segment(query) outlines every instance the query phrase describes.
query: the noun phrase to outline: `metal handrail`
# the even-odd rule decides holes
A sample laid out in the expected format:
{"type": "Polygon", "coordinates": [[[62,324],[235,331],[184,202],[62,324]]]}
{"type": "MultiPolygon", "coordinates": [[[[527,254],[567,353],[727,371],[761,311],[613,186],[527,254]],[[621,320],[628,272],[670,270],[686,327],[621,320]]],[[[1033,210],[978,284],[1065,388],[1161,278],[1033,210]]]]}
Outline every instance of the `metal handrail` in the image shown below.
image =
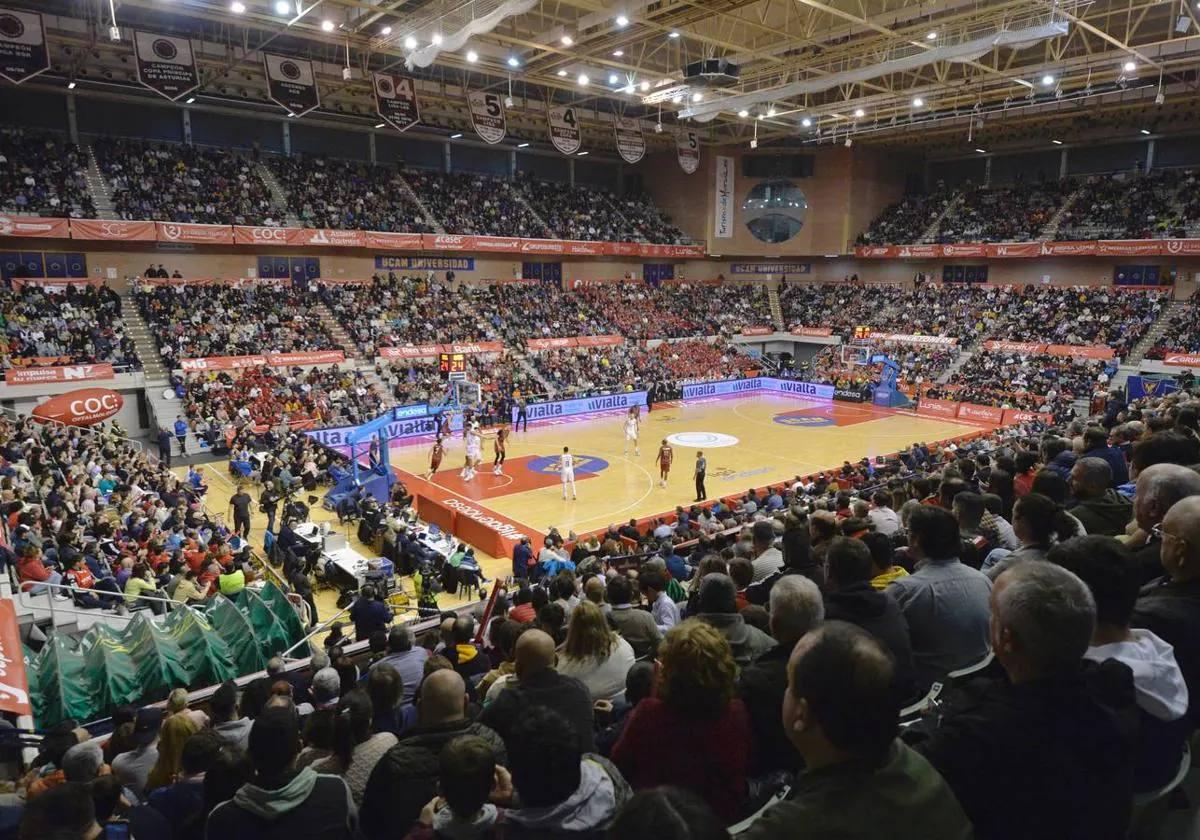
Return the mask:
{"type": "Polygon", "coordinates": [[[285,660],[294,659],[289,655],[300,646],[306,643],[315,635],[328,629],[336,620],[349,613],[350,607],[346,607],[337,613],[332,617],[318,624],[298,642],[278,655],[285,660]]]}
{"type": "MultiPolygon", "coordinates": [[[[105,590],[86,589],[66,584],[55,584],[47,582],[31,582],[37,586],[74,593],[89,594],[97,597],[102,594],[121,598],[124,605],[126,597],[124,593],[116,593],[105,590]]],[[[73,607],[56,607],[53,592],[47,598],[47,607],[50,613],[52,627],[57,625],[57,614],[61,612],[68,615],[80,615],[95,616],[98,611],[77,609],[73,607]]],[[[168,604],[168,611],[177,608],[196,610],[193,606],[167,598],[144,595],[137,595],[137,601],[157,602],[168,604]]],[[[26,596],[35,597],[37,596],[22,589],[23,583],[19,582],[15,593],[19,604],[36,610],[42,607],[24,600],[26,596]]],[[[105,614],[128,621],[134,618],[130,613],[107,613],[105,614]]]]}

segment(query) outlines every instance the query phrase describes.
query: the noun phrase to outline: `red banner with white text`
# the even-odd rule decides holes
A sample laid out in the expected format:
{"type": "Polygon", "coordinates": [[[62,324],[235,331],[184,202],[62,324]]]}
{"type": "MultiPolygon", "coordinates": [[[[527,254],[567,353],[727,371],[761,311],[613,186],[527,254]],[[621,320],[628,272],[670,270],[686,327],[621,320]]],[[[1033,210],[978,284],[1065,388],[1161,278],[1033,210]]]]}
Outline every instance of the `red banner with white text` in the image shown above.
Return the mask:
{"type": "Polygon", "coordinates": [[[918,415],[941,417],[949,419],[953,419],[957,418],[959,406],[959,402],[922,397],[919,403],[917,410],[918,415]]]}
{"type": "Polygon", "coordinates": [[[185,371],[232,370],[262,366],[323,365],[341,364],[346,361],[344,351],[312,351],[310,352],[298,352],[193,358],[180,360],[180,368],[185,371]]]}
{"type": "Polygon", "coordinates": [[[20,716],[32,714],[20,632],[14,604],[11,598],[5,598],[0,601],[0,710],[20,716]]]}
{"type": "Polygon", "coordinates": [[[624,337],[619,335],[592,335],[590,336],[579,336],[576,340],[576,346],[583,347],[590,347],[613,346],[624,344],[625,340],[624,337]]]}
{"type": "Polygon", "coordinates": [[[300,232],[300,228],[275,227],[263,226],[248,226],[234,225],[233,230],[233,236],[235,244],[253,245],[274,245],[285,246],[291,243],[291,236],[300,232]]]}
{"type": "Polygon", "coordinates": [[[1000,424],[1003,420],[1003,409],[992,406],[986,406],[968,403],[960,403],[958,410],[958,419],[1000,424]]]}
{"type": "Polygon", "coordinates": [[[984,342],[984,349],[988,351],[1013,352],[1024,354],[1039,354],[1045,352],[1046,345],[1041,343],[1004,341],[1002,340],[990,340],[984,342]]]}
{"type": "Polygon", "coordinates": [[[1026,258],[1048,256],[1200,256],[1200,239],[1150,239],[1146,240],[1110,240],[1069,242],[965,243],[938,245],[924,244],[855,246],[854,257],[870,259],[891,258],[1026,258]]]}
{"type": "Polygon", "coordinates": [[[428,358],[436,356],[441,353],[459,353],[468,355],[494,353],[502,352],[504,348],[502,342],[488,342],[431,344],[425,345],[408,345],[396,347],[381,347],[377,349],[377,355],[382,359],[428,358]]]}
{"type": "Polygon", "coordinates": [[[1006,425],[1037,421],[1048,423],[1054,422],[1051,414],[1015,409],[1004,409],[1002,423],[1006,425]]]}
{"type": "Polygon", "coordinates": [[[794,335],[816,337],[827,337],[832,335],[832,329],[819,327],[797,326],[791,328],[790,333],[794,335]]]}
{"type": "Polygon", "coordinates": [[[52,382],[97,380],[114,379],[115,373],[112,364],[83,364],[79,365],[38,366],[8,369],[5,373],[5,381],[10,385],[33,384],[52,382]]]}
{"type": "Polygon", "coordinates": [[[1086,346],[1050,344],[1045,347],[1045,353],[1052,355],[1106,360],[1114,358],[1115,352],[1112,348],[1104,346],[1086,346]]]}
{"type": "Polygon", "coordinates": [[[746,336],[759,336],[772,335],[775,331],[773,328],[764,326],[751,326],[741,328],[741,335],[746,336]]]}
{"type": "Polygon", "coordinates": [[[178,242],[196,244],[234,244],[233,227],[226,225],[156,222],[156,232],[158,241],[169,242],[178,242]]]}
{"type": "Polygon", "coordinates": [[[1162,360],[1164,364],[1172,365],[1193,366],[1200,366],[1200,354],[1178,353],[1168,353],[1162,360]]]}
{"type": "Polygon", "coordinates": [[[72,220],[70,227],[71,239],[123,241],[157,241],[156,223],[150,221],[126,221],[72,220]]]}
{"type": "Polygon", "coordinates": [[[53,218],[0,214],[0,237],[27,237],[66,238],[70,236],[69,223],[66,218],[53,218]]]}

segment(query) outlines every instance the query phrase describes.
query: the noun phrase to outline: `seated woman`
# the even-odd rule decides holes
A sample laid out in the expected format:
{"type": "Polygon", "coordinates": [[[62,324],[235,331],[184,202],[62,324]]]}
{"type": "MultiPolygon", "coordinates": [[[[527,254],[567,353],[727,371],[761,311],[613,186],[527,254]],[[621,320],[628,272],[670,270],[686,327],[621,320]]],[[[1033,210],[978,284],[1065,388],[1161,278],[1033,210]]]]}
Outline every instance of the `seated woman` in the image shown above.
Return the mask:
{"type": "Polygon", "coordinates": [[[623,698],[627,673],[635,661],[635,654],[630,643],[611,629],[602,610],[592,601],[584,600],[571,611],[566,640],[557,664],[558,673],[579,679],[588,688],[593,700],[618,701],[623,698]]]}

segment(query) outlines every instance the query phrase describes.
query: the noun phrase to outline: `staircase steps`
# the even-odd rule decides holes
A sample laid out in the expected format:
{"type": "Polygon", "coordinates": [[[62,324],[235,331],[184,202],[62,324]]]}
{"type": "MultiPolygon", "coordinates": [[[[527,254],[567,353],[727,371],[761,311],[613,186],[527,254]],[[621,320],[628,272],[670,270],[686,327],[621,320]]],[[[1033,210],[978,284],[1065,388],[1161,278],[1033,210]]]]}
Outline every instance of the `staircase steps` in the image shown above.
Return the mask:
{"type": "Polygon", "coordinates": [[[290,208],[287,193],[270,168],[264,162],[259,162],[254,169],[267,187],[273,203],[277,206],[282,215],[284,225],[290,227],[301,227],[302,225],[298,217],[290,208]]]}
{"type": "Polygon", "coordinates": [[[88,163],[85,174],[85,179],[99,218],[112,220],[118,218],[113,205],[109,187],[98,165],[93,148],[90,144],[85,147],[88,163]]]}
{"type": "Polygon", "coordinates": [[[937,383],[942,384],[948,383],[953,375],[957,373],[974,355],[974,351],[968,350],[963,350],[952,363],[937,379],[937,383]]]}
{"type": "Polygon", "coordinates": [[[1145,355],[1165,332],[1173,315],[1188,306],[1188,302],[1171,300],[1161,310],[1158,318],[1145,335],[1134,347],[1123,363],[1134,368],[1143,360],[1145,355]]]}
{"type": "Polygon", "coordinates": [[[1066,197],[1063,203],[1039,233],[1038,238],[1043,241],[1054,241],[1058,231],[1065,216],[1071,209],[1084,190],[1082,185],[1066,197]]]}
{"type": "Polygon", "coordinates": [[[509,184],[509,190],[510,196],[515,202],[524,206],[544,231],[544,235],[548,238],[557,238],[555,233],[551,229],[545,220],[532,204],[528,201],[522,190],[516,188],[515,185],[509,184]]]}
{"type": "Polygon", "coordinates": [[[169,383],[169,371],[165,368],[160,350],[152,335],[150,330],[138,307],[132,288],[128,287],[121,292],[122,316],[127,333],[134,341],[137,353],[142,363],[147,388],[165,388],[169,383]]]}
{"type": "Polygon", "coordinates": [[[782,332],[787,330],[787,326],[784,321],[784,317],[777,287],[768,286],[767,292],[772,320],[777,330],[782,332]]]}
{"type": "Polygon", "coordinates": [[[439,220],[431,213],[428,207],[409,183],[402,174],[398,174],[397,179],[402,186],[402,189],[407,198],[418,208],[425,219],[427,224],[438,234],[445,234],[446,230],[439,220]]]}
{"type": "Polygon", "coordinates": [[[919,243],[930,243],[935,242],[939,233],[941,225],[944,219],[962,205],[965,197],[962,192],[957,192],[950,200],[941,211],[922,233],[918,240],[919,243]]]}

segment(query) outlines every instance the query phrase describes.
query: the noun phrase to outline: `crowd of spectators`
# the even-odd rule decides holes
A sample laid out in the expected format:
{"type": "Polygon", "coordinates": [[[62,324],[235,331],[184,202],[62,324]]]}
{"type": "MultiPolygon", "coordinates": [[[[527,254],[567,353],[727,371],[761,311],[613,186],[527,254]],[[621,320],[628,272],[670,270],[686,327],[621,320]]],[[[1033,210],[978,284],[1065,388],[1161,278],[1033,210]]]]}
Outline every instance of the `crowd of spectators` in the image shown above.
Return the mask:
{"type": "Polygon", "coordinates": [[[855,282],[847,278],[847,283],[787,284],[778,294],[786,327],[830,328],[835,334],[848,337],[855,326],[886,322],[892,307],[902,301],[909,290],[899,285],[855,282]]]}
{"type": "Polygon", "coordinates": [[[510,189],[508,182],[497,177],[478,174],[458,173],[449,174],[430,171],[408,171],[402,175],[446,233],[463,235],[514,236],[529,238],[554,238],[538,220],[526,204],[519,200],[510,189]]]}
{"type": "Polygon", "coordinates": [[[50,133],[7,126],[0,130],[0,211],[48,217],[95,218],[96,210],[86,179],[87,159],[80,148],[50,133]]]}
{"type": "Polygon", "coordinates": [[[133,340],[126,334],[119,295],[107,286],[70,285],[62,289],[47,289],[32,282],[16,288],[0,290],[0,365],[4,368],[35,363],[40,358],[44,364],[86,363],[109,363],[122,370],[140,369],[140,363],[133,340]]]}
{"type": "MultiPolygon", "coordinates": [[[[871,354],[882,353],[901,367],[896,377],[899,385],[918,390],[924,385],[935,381],[957,358],[960,349],[951,345],[919,345],[893,341],[880,341],[871,346],[871,354]]],[[[801,378],[818,383],[833,384],[839,387],[855,387],[880,381],[883,363],[872,365],[854,365],[843,361],[841,346],[828,346],[818,352],[801,372],[801,378]]]]}
{"type": "Polygon", "coordinates": [[[228,356],[340,349],[321,321],[313,316],[311,301],[306,290],[282,284],[139,286],[135,293],[138,306],[155,336],[168,369],[179,368],[179,359],[215,356],[228,356]]]}
{"type": "Polygon", "coordinates": [[[230,428],[230,436],[243,426],[263,429],[277,426],[300,429],[358,425],[377,416],[384,401],[376,386],[359,370],[349,370],[335,365],[328,368],[289,369],[262,367],[231,372],[215,371],[186,375],[183,381],[181,398],[185,417],[198,435],[203,435],[207,427],[230,428]]]}
{"type": "Polygon", "coordinates": [[[742,327],[771,326],[772,318],[765,288],[757,286],[687,284],[683,282],[654,286],[630,281],[625,283],[597,283],[576,288],[575,294],[585,300],[594,312],[602,312],[618,333],[630,339],[684,338],[711,335],[729,335],[739,333],[742,327]]]}
{"type": "Polygon", "coordinates": [[[518,191],[558,238],[588,241],[646,241],[658,244],[680,244],[686,238],[646,198],[639,196],[620,197],[600,188],[568,185],[525,178],[513,181],[511,187],[518,191]]]}
{"type": "Polygon", "coordinates": [[[958,207],[942,219],[933,238],[937,243],[978,242],[1022,242],[1039,240],[1041,232],[1074,188],[1072,181],[1063,179],[994,187],[978,187],[966,190],[958,207]]]}
{"type": "Polygon", "coordinates": [[[1101,239],[1139,239],[1185,237],[1200,218],[1200,207],[1195,202],[1196,173],[1157,169],[1149,173],[1122,173],[1089,178],[1079,186],[1079,193],[1072,205],[1064,214],[1055,238],[1061,241],[1101,239]]]}
{"type": "Polygon", "coordinates": [[[127,139],[99,138],[92,144],[97,163],[109,186],[113,207],[122,219],[214,224],[282,225],[283,211],[273,203],[269,189],[257,172],[255,161],[224,149],[209,149],[189,145],[159,144],[127,139]]]}
{"type": "Polygon", "coordinates": [[[1069,402],[1080,398],[1089,399],[1097,388],[1107,385],[1109,378],[1105,362],[1100,360],[1044,354],[1027,354],[1008,351],[978,350],[950,378],[951,385],[1015,396],[1030,396],[1054,405],[1060,398],[1069,402]]]}
{"type": "Polygon", "coordinates": [[[1193,298],[1169,316],[1163,332],[1146,354],[1146,359],[1161,359],[1169,353],[1178,352],[1192,353],[1200,352],[1200,307],[1193,298]]]}
{"type": "Polygon", "coordinates": [[[272,157],[268,159],[270,168],[287,196],[288,208],[304,227],[392,232],[433,233],[433,229],[425,215],[411,198],[397,169],[318,156],[308,157],[272,157]]]}
{"type": "Polygon", "coordinates": [[[920,242],[926,231],[944,210],[949,203],[957,198],[957,191],[948,191],[940,181],[936,188],[929,194],[910,194],[886,208],[856,240],[856,245],[875,245],[914,244],[920,242]]]}

